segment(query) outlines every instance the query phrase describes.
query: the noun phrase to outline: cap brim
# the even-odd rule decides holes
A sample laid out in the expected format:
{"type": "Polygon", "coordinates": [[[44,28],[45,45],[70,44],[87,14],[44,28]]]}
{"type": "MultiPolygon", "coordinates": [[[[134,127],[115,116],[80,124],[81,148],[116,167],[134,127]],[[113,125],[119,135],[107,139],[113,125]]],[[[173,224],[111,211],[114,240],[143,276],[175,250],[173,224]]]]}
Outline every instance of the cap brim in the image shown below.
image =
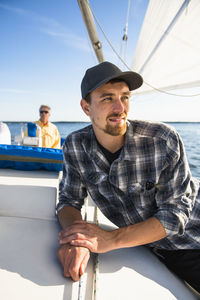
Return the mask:
{"type": "Polygon", "coordinates": [[[137,73],[132,71],[128,71],[126,72],[122,72],[120,75],[116,76],[112,76],[108,77],[102,81],[100,82],[94,87],[88,91],[88,94],[96,89],[102,85],[108,82],[113,79],[121,79],[126,82],[130,90],[131,91],[137,89],[143,84],[143,79],[141,75],[137,73]]]}
{"type": "Polygon", "coordinates": [[[131,91],[139,88],[143,83],[143,79],[141,75],[135,72],[131,71],[126,71],[128,72],[123,72],[122,75],[115,77],[112,79],[116,78],[124,80],[128,85],[130,90],[131,91]]]}

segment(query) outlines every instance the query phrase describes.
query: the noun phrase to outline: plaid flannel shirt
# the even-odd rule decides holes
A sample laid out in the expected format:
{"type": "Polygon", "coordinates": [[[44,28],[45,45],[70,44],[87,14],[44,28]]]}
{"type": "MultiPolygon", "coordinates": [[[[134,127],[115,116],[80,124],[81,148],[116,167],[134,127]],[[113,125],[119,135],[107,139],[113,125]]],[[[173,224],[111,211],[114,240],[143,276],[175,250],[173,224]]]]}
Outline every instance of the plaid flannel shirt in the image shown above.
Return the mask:
{"type": "Polygon", "coordinates": [[[164,249],[200,249],[200,203],[199,182],[191,176],[182,141],[176,131],[169,126],[161,123],[155,123],[143,121],[129,121],[125,138],[125,142],[119,157],[110,165],[101,151],[96,141],[93,129],[91,125],[85,128],[72,133],[67,138],[63,147],[64,162],[63,167],[63,178],[60,185],[60,189],[59,202],[57,208],[58,211],[65,206],[72,206],[80,210],[88,193],[99,208],[106,217],[119,227],[123,227],[143,221],[153,216],[157,218],[165,228],[167,236],[162,240],[149,244],[149,246],[164,249]]]}

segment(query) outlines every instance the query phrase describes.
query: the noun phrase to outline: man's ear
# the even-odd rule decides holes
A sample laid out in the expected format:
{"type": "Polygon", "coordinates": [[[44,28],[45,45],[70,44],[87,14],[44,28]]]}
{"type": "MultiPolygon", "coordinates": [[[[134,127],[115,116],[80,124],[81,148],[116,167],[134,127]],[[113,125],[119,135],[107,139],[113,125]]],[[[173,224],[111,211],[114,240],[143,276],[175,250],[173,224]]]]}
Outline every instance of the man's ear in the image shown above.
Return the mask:
{"type": "Polygon", "coordinates": [[[80,104],[82,108],[86,115],[90,116],[90,106],[88,102],[84,99],[81,99],[81,100],[80,104]]]}

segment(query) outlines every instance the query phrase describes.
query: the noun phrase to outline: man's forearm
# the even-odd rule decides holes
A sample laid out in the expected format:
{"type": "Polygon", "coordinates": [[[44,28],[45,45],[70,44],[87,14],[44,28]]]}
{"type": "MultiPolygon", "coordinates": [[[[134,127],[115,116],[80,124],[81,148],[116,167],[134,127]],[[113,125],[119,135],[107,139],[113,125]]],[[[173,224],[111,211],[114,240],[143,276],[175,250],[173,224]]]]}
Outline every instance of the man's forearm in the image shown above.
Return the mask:
{"type": "Polygon", "coordinates": [[[75,221],[82,220],[82,216],[80,211],[77,209],[73,207],[69,206],[65,206],[58,212],[58,216],[59,222],[62,228],[64,229],[70,225],[75,221]]]}
{"type": "Polygon", "coordinates": [[[117,229],[114,234],[114,241],[115,245],[114,248],[118,248],[133,247],[141,245],[143,245],[154,242],[163,238],[166,237],[166,233],[164,228],[160,221],[157,218],[153,217],[143,222],[142,222],[122,228],[117,229]]]}
{"type": "Polygon", "coordinates": [[[121,248],[134,247],[141,245],[148,244],[159,240],[167,236],[164,228],[158,219],[154,217],[140,223],[121,228],[116,229],[112,231],[107,231],[94,224],[92,224],[82,221],[75,222],[75,223],[64,231],[60,236],[60,244],[70,243],[71,245],[88,248],[92,252],[99,253],[103,253],[112,250],[121,248]]]}

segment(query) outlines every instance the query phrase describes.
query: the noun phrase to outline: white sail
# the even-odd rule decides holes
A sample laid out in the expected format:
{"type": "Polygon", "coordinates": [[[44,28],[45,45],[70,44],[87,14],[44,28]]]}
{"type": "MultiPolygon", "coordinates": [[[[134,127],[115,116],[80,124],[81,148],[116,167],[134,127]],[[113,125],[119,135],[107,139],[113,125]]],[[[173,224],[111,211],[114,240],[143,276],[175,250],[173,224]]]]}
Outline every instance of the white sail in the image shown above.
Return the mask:
{"type": "Polygon", "coordinates": [[[152,87],[163,90],[186,88],[200,86],[200,0],[150,0],[138,42],[131,69],[138,72],[144,77],[144,85],[136,92],[143,93],[153,91],[152,87]]]}

